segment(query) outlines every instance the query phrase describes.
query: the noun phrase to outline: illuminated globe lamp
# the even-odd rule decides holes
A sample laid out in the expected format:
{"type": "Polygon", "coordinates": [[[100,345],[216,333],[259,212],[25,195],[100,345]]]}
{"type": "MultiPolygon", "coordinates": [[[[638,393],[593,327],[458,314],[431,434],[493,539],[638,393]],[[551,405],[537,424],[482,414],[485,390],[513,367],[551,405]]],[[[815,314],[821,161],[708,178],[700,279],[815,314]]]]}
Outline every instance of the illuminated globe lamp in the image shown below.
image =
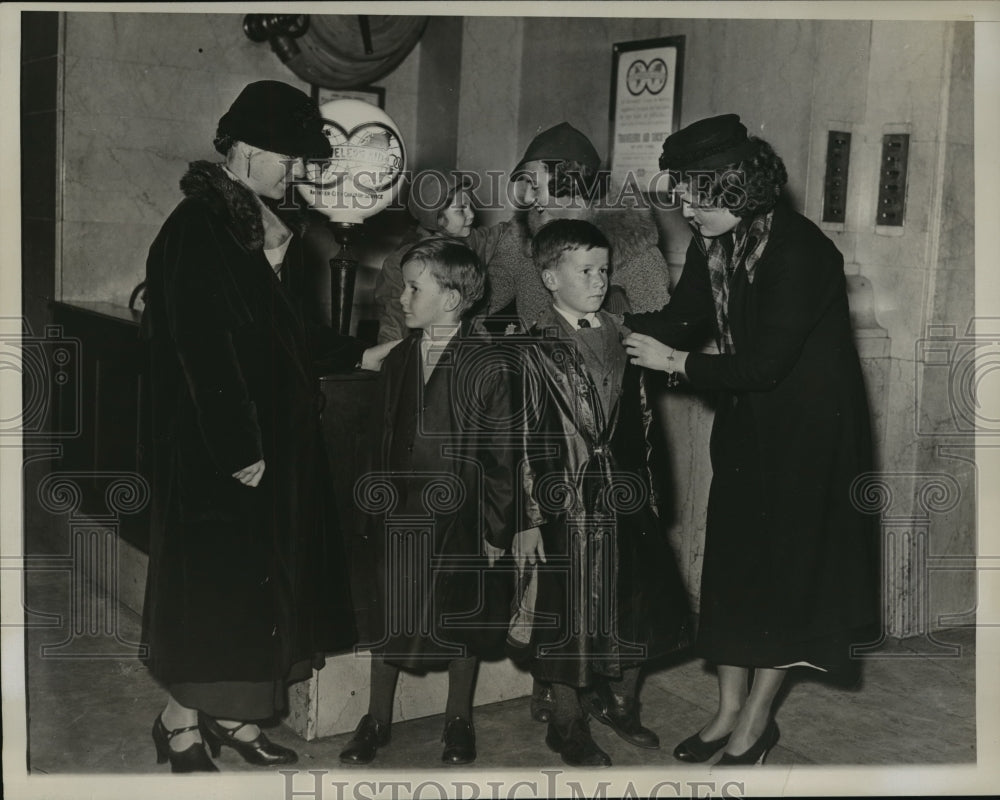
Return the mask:
{"type": "Polygon", "coordinates": [[[298,183],[298,189],[311,207],[329,219],[336,240],[341,247],[336,257],[330,260],[332,326],[341,333],[349,333],[354,294],[354,286],[358,263],[351,248],[360,239],[363,221],[386,208],[395,198],[401,185],[405,163],[404,145],[396,124],[382,109],[360,100],[342,99],[323,104],[320,108],[324,134],[330,142],[333,151],[329,161],[307,163],[307,181],[298,183]]]}

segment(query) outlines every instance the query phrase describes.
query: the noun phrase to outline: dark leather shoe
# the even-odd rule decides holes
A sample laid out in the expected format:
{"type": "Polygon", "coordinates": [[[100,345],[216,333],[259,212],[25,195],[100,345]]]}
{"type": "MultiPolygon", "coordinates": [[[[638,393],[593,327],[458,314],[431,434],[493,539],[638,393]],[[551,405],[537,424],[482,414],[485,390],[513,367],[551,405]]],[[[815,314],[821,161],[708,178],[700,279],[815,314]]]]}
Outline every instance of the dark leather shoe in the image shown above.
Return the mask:
{"type": "Polygon", "coordinates": [[[172,730],[168,730],[162,723],[162,716],[157,716],[152,729],[152,735],[157,755],[157,763],[162,764],[169,760],[172,772],[176,773],[205,772],[219,771],[206,752],[202,741],[195,742],[183,751],[174,750],[168,742],[175,736],[182,733],[199,729],[199,725],[194,725],[172,730]]]}
{"type": "Polygon", "coordinates": [[[573,767],[610,767],[612,762],[609,756],[592,739],[586,719],[578,718],[571,722],[568,729],[564,731],[554,722],[549,722],[545,742],[554,751],[559,753],[564,763],[573,767]]]}
{"type": "Polygon", "coordinates": [[[442,762],[449,764],[467,764],[473,762],[477,756],[474,730],[471,722],[460,716],[454,716],[446,721],[443,737],[444,745],[442,756],[442,762]]]}
{"type": "Polygon", "coordinates": [[[366,714],[361,719],[351,740],[339,756],[341,762],[347,764],[368,764],[374,759],[378,748],[387,745],[390,739],[390,725],[378,722],[372,715],[366,714]]]}
{"type": "Polygon", "coordinates": [[[541,722],[548,722],[551,718],[555,702],[553,690],[551,684],[542,682],[535,680],[533,686],[533,691],[530,706],[531,717],[535,720],[541,722]]]}
{"type": "Polygon", "coordinates": [[[716,740],[706,741],[700,738],[700,732],[689,737],[676,746],[673,752],[674,757],[679,760],[690,763],[701,763],[708,760],[727,744],[730,738],[730,733],[716,740]]]}
{"type": "Polygon", "coordinates": [[[632,745],[648,749],[658,749],[660,744],[657,734],[641,725],[639,714],[639,704],[635,698],[622,698],[615,695],[602,680],[584,698],[584,708],[598,721],[610,727],[620,737],[632,745]]]}
{"type": "Polygon", "coordinates": [[[214,719],[199,712],[199,721],[203,735],[214,757],[218,757],[223,745],[233,748],[245,761],[253,765],[266,766],[297,763],[298,757],[296,752],[288,748],[272,743],[261,730],[253,740],[245,741],[236,738],[235,733],[247,724],[247,722],[230,729],[221,725],[214,719]]]}

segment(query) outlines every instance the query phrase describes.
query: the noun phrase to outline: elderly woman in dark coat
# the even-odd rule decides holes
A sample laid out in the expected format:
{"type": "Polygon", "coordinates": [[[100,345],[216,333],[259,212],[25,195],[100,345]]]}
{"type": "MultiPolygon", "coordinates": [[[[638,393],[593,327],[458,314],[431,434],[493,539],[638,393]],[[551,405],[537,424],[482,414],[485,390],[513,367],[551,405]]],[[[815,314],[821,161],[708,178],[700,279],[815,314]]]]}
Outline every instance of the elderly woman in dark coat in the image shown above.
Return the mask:
{"type": "Polygon", "coordinates": [[[830,670],[847,665],[851,644],[866,641],[878,623],[877,535],[871,519],[852,506],[850,489],[855,477],[871,468],[870,422],[861,369],[851,334],[842,255],[812,222],[776,202],[787,175],[783,163],[765,141],[749,136],[735,114],[699,121],[667,138],[659,167],[679,172],[683,214],[694,230],[681,277],[668,305],[656,312],[625,316],[632,333],[624,342],[635,364],[683,376],[696,388],[720,393],[711,440],[713,479],[710,491],[696,652],[718,666],[719,704],[713,719],[674,751],[681,761],[704,761],[725,747],[721,764],[761,763],[779,736],[771,706],[790,665],[830,670]],[[708,330],[715,333],[720,353],[692,352],[708,330]]]}
{"type": "Polygon", "coordinates": [[[347,649],[356,639],[341,542],[327,499],[326,470],[319,423],[317,369],[364,364],[372,369],[392,344],[368,351],[356,340],[306,325],[300,301],[285,288],[281,276],[303,259],[292,221],[277,206],[302,158],[331,156],[314,103],[303,92],[277,81],[248,84],[219,124],[216,146],[226,163],[194,162],[180,184],[185,197],[164,224],[148,255],[145,327],[151,346],[155,438],[154,503],[144,625],[148,667],[169,692],[168,704],[152,728],[159,763],[170,761],[173,772],[216,771],[203,746],[203,734],[215,756],[224,743],[254,764],[292,763],[297,754],[270,742],[252,721],[269,719],[284,708],[286,682],[307,677],[325,652],[347,649]]]}

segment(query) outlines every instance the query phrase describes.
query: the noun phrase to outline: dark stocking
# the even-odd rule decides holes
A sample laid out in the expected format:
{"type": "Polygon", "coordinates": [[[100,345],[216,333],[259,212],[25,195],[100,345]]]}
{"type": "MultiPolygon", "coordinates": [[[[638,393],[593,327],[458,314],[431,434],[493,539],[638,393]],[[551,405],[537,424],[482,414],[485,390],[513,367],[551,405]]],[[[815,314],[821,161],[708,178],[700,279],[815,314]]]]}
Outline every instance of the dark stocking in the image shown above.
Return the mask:
{"type": "Polygon", "coordinates": [[[369,713],[379,722],[387,725],[391,724],[395,690],[400,668],[386,663],[381,656],[373,654],[371,658],[369,713]]]}
{"type": "Polygon", "coordinates": [[[471,721],[472,715],[472,704],[474,685],[477,672],[478,659],[474,656],[469,656],[451,661],[448,668],[449,676],[449,685],[446,709],[446,718],[450,719],[456,715],[471,721]]]}

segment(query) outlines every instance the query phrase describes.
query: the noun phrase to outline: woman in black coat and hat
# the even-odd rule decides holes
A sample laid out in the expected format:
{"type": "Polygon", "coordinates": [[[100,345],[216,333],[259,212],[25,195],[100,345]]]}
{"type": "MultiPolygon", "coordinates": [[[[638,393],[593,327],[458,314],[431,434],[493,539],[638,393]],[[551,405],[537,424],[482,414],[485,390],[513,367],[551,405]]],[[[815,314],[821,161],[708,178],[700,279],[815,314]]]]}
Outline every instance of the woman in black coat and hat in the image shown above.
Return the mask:
{"type": "Polygon", "coordinates": [[[855,508],[850,498],[853,480],[872,468],[870,422],[861,369],[851,332],[842,256],[831,241],[811,222],[777,201],[787,177],[784,164],[766,141],[748,135],[738,116],[730,114],[699,121],[665,139],[659,167],[677,174],[683,213],[694,231],[681,277],[668,305],[656,312],[625,316],[632,333],[624,342],[635,364],[685,377],[696,388],[719,393],[711,439],[713,476],[709,499],[696,652],[718,667],[719,705],[711,721],[675,749],[677,759],[703,762],[725,747],[722,764],[761,763],[779,737],[771,706],[790,666],[835,670],[849,664],[851,644],[872,640],[879,621],[878,540],[874,519],[855,508]],[[693,352],[714,332],[719,353],[693,352]]]}
{"type": "Polygon", "coordinates": [[[319,371],[360,365],[373,369],[395,341],[367,351],[358,341],[306,323],[302,299],[290,292],[283,278],[303,265],[297,220],[280,204],[293,177],[302,175],[304,158],[329,158],[332,152],[314,103],[302,91],[274,80],[248,84],[219,123],[215,144],[225,163],[194,162],[180,184],[185,197],[166,221],[149,251],[144,329],[150,341],[154,438],[153,514],[144,618],[147,667],[169,692],[168,704],[153,726],[158,763],[169,761],[174,772],[217,771],[204,749],[203,735],[216,756],[222,743],[233,748],[248,762],[263,765],[293,763],[297,754],[268,741],[256,724],[284,710],[286,682],[307,677],[324,653],[349,648],[356,640],[342,542],[328,501],[327,471],[319,421],[319,371]]]}

